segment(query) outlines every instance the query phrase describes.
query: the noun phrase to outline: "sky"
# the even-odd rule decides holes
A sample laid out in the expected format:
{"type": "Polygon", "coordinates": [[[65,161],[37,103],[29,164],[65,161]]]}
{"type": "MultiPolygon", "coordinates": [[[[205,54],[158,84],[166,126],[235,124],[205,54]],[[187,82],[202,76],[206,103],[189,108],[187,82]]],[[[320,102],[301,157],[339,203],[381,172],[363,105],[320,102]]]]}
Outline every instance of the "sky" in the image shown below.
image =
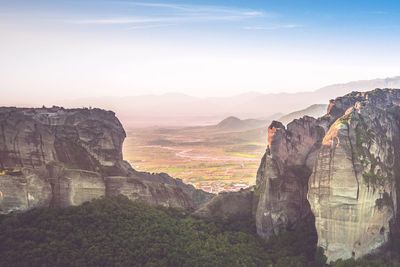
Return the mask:
{"type": "Polygon", "coordinates": [[[0,0],[0,91],[2,100],[80,98],[94,96],[125,96],[147,94],[182,93],[195,96],[227,96],[249,92],[269,93],[311,91],[330,84],[366,79],[383,78],[400,75],[400,1],[334,0],[254,0],[240,1],[218,0],[211,1],[187,0],[175,1],[147,0],[0,0]]]}

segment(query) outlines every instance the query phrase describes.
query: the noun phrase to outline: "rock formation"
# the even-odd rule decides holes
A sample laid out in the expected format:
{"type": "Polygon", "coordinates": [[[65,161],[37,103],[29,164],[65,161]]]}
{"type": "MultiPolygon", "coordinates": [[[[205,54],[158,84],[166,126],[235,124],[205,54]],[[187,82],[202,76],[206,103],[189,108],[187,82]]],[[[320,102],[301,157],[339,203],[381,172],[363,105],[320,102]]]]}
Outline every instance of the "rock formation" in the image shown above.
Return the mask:
{"type": "Polygon", "coordinates": [[[279,122],[274,121],[268,128],[268,148],[261,162],[257,175],[255,194],[258,198],[255,203],[256,207],[256,219],[257,233],[264,238],[268,238],[272,235],[276,235],[289,228],[294,228],[300,220],[312,220],[311,210],[306,198],[307,193],[308,181],[324,132],[323,128],[319,125],[317,120],[311,117],[304,117],[288,124],[287,129],[279,122]]]}
{"type": "Polygon", "coordinates": [[[0,213],[6,213],[16,210],[25,210],[35,207],[52,205],[59,206],[78,205],[91,199],[110,195],[123,194],[132,199],[137,199],[153,204],[183,208],[194,208],[209,199],[211,195],[164,174],[149,174],[135,171],[122,157],[122,146],[125,136],[125,131],[113,112],[96,109],[65,109],[57,107],[36,109],[20,108],[0,108],[0,213]]]}
{"type": "Polygon", "coordinates": [[[253,214],[253,196],[254,196],[252,188],[248,188],[237,192],[222,192],[220,193],[202,206],[193,213],[195,217],[214,220],[225,222],[230,222],[245,219],[252,218],[253,214]]]}
{"type": "Polygon", "coordinates": [[[396,185],[399,175],[400,110],[400,90],[377,90],[365,93],[353,93],[337,99],[331,103],[328,115],[334,118],[338,117],[330,126],[325,136],[309,182],[309,189],[308,198],[315,216],[319,243],[326,251],[326,254],[330,260],[341,258],[359,257],[372,252],[388,242],[390,233],[395,234],[397,226],[397,211],[398,185],[396,185]]]}
{"type": "Polygon", "coordinates": [[[266,239],[283,231],[295,228],[300,221],[314,223],[314,219],[307,199],[308,179],[312,172],[313,166],[325,131],[317,119],[305,116],[288,124],[287,128],[281,123],[276,121],[272,122],[268,129],[268,148],[262,159],[257,175],[256,186],[240,192],[224,193],[217,196],[196,211],[195,216],[208,219],[216,219],[224,221],[234,220],[238,218],[253,217],[256,223],[256,228],[258,235],[266,239]]]}
{"type": "Polygon", "coordinates": [[[400,90],[390,89],[377,89],[371,92],[361,93],[355,92],[331,101],[326,115],[318,119],[303,117],[288,124],[287,129],[280,122],[273,122],[268,130],[268,149],[262,160],[257,176],[257,184],[255,189],[256,221],[257,231],[260,236],[266,238],[278,234],[283,230],[294,228],[302,220],[309,220],[314,214],[318,240],[318,245],[324,248],[329,260],[341,258],[359,257],[375,251],[387,243],[391,235],[398,234],[399,230],[397,215],[399,192],[398,180],[400,168],[400,90]]]}

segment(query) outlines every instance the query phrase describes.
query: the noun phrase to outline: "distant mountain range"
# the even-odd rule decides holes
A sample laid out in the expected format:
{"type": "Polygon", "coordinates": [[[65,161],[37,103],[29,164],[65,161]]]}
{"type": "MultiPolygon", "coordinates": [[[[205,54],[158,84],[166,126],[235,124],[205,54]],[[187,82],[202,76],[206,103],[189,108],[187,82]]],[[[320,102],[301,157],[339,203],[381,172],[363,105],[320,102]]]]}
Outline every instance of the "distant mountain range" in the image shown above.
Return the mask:
{"type": "Polygon", "coordinates": [[[316,118],[318,118],[326,114],[328,104],[314,104],[304,109],[292,112],[284,116],[278,117],[279,114],[276,114],[266,119],[240,119],[236,117],[232,116],[225,118],[212,128],[221,131],[243,131],[260,128],[264,128],[268,126],[273,120],[277,120],[281,122],[285,125],[294,120],[300,118],[304,116],[310,116],[316,118]]]}
{"type": "Polygon", "coordinates": [[[286,125],[287,124],[295,119],[297,119],[307,115],[316,118],[318,118],[326,114],[328,105],[326,104],[315,104],[310,106],[305,109],[293,112],[283,116],[279,119],[279,121],[286,125]]]}
{"type": "Polygon", "coordinates": [[[296,110],[301,110],[314,104],[324,104],[338,95],[344,95],[352,91],[362,91],[371,90],[377,88],[400,88],[400,76],[391,78],[349,82],[344,84],[338,84],[327,86],[312,92],[265,94],[252,92],[230,97],[216,97],[200,98],[179,94],[154,95],[120,98],[97,99],[104,102],[87,101],[81,103],[94,103],[91,105],[116,110],[117,114],[128,127],[140,126],[167,125],[214,124],[223,119],[230,116],[238,117],[243,119],[248,118],[253,118],[265,120],[278,119],[284,114],[290,113],[296,110]]]}
{"type": "Polygon", "coordinates": [[[105,109],[114,110],[127,128],[149,126],[178,126],[207,125],[216,124],[223,119],[230,116],[238,117],[243,119],[252,118],[265,120],[278,119],[284,115],[292,112],[295,110],[300,110],[315,104],[324,104],[338,95],[343,95],[353,91],[364,90],[371,90],[377,88],[400,88],[400,76],[390,78],[358,81],[341,84],[330,85],[311,92],[265,94],[261,93],[252,92],[229,97],[209,97],[203,98],[190,96],[178,93],[170,93],[162,95],[148,95],[121,97],[95,97],[78,99],[66,101],[66,99],[53,104],[68,107],[97,107],[105,109]]]}

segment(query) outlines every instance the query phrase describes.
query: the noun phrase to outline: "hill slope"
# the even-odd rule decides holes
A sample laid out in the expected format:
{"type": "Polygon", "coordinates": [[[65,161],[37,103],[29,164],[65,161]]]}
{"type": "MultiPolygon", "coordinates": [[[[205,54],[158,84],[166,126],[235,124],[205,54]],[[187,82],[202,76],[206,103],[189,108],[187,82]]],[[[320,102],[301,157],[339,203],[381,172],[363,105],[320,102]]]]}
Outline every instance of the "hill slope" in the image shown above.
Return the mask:
{"type": "Polygon", "coordinates": [[[233,116],[229,116],[231,117],[226,118],[216,125],[216,128],[220,130],[235,131],[242,131],[259,128],[264,127],[265,127],[268,122],[264,120],[251,119],[247,119],[243,120],[233,116]]]}
{"type": "Polygon", "coordinates": [[[304,109],[290,113],[281,117],[279,121],[286,125],[287,124],[295,119],[296,119],[300,118],[304,116],[308,116],[316,118],[323,116],[326,112],[328,105],[324,104],[314,104],[304,109]]]}
{"type": "Polygon", "coordinates": [[[0,251],[0,266],[267,266],[273,262],[281,262],[280,266],[286,266],[288,262],[299,264],[295,266],[305,266],[307,246],[303,243],[307,240],[307,232],[294,232],[282,239],[266,244],[250,232],[237,227],[193,219],[182,211],[150,207],[145,204],[133,202],[122,196],[97,200],[79,206],[62,209],[38,209],[19,214],[11,214],[0,218],[0,243],[2,247],[0,251]]]}

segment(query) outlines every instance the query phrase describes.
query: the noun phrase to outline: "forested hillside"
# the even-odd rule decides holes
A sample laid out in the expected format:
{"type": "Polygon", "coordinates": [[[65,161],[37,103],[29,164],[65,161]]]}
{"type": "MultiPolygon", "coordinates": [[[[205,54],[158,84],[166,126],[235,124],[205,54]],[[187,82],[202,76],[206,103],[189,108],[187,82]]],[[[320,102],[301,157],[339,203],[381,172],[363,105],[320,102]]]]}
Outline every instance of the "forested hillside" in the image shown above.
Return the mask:
{"type": "Polygon", "coordinates": [[[122,196],[113,198],[95,200],[76,207],[61,209],[44,208],[2,216],[0,220],[0,266],[267,266],[271,263],[278,263],[278,266],[305,266],[314,247],[307,247],[310,235],[305,231],[291,232],[266,244],[250,230],[251,222],[236,222],[228,226],[217,222],[207,222],[192,218],[189,214],[179,210],[150,207],[143,203],[133,202],[122,196]]]}

